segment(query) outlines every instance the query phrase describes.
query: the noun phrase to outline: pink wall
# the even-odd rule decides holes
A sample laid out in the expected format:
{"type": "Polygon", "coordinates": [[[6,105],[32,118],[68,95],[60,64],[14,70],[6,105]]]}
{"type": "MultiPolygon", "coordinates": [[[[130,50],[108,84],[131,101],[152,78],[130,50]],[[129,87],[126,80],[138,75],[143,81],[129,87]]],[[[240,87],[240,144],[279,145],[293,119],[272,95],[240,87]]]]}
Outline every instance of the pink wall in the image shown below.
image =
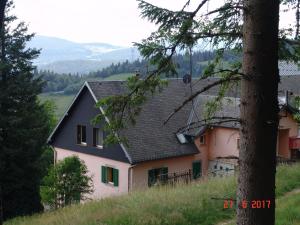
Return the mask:
{"type": "MultiPolygon", "coordinates": [[[[206,175],[209,167],[209,161],[216,160],[216,157],[239,156],[239,150],[237,147],[237,140],[239,137],[239,130],[237,129],[229,128],[215,127],[208,130],[205,135],[206,135],[207,145],[200,145],[200,137],[195,139],[195,143],[197,147],[201,152],[198,157],[202,159],[203,170],[206,175]]],[[[278,154],[284,157],[288,158],[290,157],[289,142],[289,137],[293,137],[298,135],[298,125],[295,121],[290,114],[285,114],[285,112],[280,114],[284,117],[281,117],[279,125],[278,140],[278,154]]]]}
{"type": "Polygon", "coordinates": [[[289,129],[280,129],[278,132],[278,144],[277,149],[278,147],[277,153],[278,156],[286,158],[290,158],[289,141],[289,129]]]}
{"type": "Polygon", "coordinates": [[[204,176],[208,175],[208,162],[209,164],[208,157],[209,146],[210,138],[210,133],[209,131],[204,134],[205,136],[206,143],[205,144],[201,144],[200,141],[200,137],[196,138],[194,142],[196,146],[200,152],[200,154],[195,155],[195,159],[196,158],[200,160],[201,160],[202,164],[202,173],[204,176]]]}
{"type": "Polygon", "coordinates": [[[278,141],[278,155],[283,157],[286,158],[290,158],[291,156],[289,146],[289,137],[294,137],[298,136],[298,125],[296,121],[294,120],[290,114],[285,114],[287,113],[283,112],[279,115],[281,115],[280,124],[279,122],[278,141]]]}
{"type": "Polygon", "coordinates": [[[66,157],[74,155],[77,155],[80,159],[84,161],[89,171],[89,174],[93,176],[94,189],[94,193],[88,197],[96,199],[113,195],[117,195],[128,192],[128,173],[131,165],[126,163],[116,161],[108,159],[81,153],[79,153],[59,148],[55,148],[57,155],[57,160],[61,160],[66,157]],[[115,187],[110,184],[106,184],[101,182],[101,166],[107,166],[115,168],[119,170],[119,186],[115,187]]]}
{"type": "Polygon", "coordinates": [[[189,170],[190,168],[192,171],[192,165],[193,161],[198,160],[201,158],[198,156],[202,154],[198,154],[196,155],[179,157],[168,159],[151,161],[142,163],[140,163],[132,167],[132,190],[143,189],[147,187],[148,187],[148,171],[151,169],[164,167],[168,167],[168,173],[185,172],[189,170]]]}
{"type": "Polygon", "coordinates": [[[279,125],[279,129],[289,129],[289,137],[294,137],[298,135],[298,125],[296,121],[294,120],[290,114],[287,114],[287,115],[284,113],[280,115],[284,117],[281,117],[279,125]]]}
{"type": "Polygon", "coordinates": [[[237,140],[239,137],[239,131],[238,129],[226,128],[216,127],[210,130],[209,151],[208,156],[209,160],[213,160],[217,157],[236,156],[240,155],[239,154],[237,146],[237,140]]]}

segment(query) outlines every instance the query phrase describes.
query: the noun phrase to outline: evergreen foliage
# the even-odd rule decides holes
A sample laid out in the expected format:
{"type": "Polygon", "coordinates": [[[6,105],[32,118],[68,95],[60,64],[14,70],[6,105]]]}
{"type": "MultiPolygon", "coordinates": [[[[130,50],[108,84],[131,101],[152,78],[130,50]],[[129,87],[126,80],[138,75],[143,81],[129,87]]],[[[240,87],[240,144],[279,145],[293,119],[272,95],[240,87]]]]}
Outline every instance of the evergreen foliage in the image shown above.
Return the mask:
{"type": "Polygon", "coordinates": [[[33,73],[34,67],[31,61],[38,56],[39,51],[26,48],[26,43],[34,36],[31,34],[27,34],[27,26],[22,22],[14,26],[15,16],[9,16],[9,10],[12,6],[12,1],[7,4],[6,16],[4,26],[4,31],[0,37],[1,47],[0,96],[0,199],[2,203],[2,213],[4,220],[16,216],[31,214],[43,210],[40,199],[39,191],[42,169],[39,160],[45,148],[47,138],[50,132],[51,124],[53,124],[51,112],[47,104],[40,104],[37,97],[42,90],[43,83],[41,79],[33,79],[33,73]]]}
{"type": "MultiPolygon", "coordinates": [[[[35,71],[35,77],[39,77],[46,82],[46,84],[43,89],[43,93],[52,92],[62,92],[65,94],[73,94],[77,92],[83,84],[85,80],[100,80],[116,74],[127,73],[131,73],[133,74],[137,72],[143,76],[146,76],[149,72],[153,71],[156,67],[151,65],[147,60],[143,59],[141,60],[136,60],[132,62],[127,61],[120,63],[113,63],[109,66],[101,70],[93,72],[81,76],[77,74],[60,74],[52,72],[47,70],[35,71]]],[[[191,60],[193,65],[195,65],[192,70],[193,77],[199,77],[202,73],[211,60],[213,60],[216,54],[216,53],[209,51],[197,51],[192,54],[191,60]]],[[[177,77],[182,77],[186,74],[190,73],[190,56],[188,52],[182,54],[178,54],[174,56],[174,60],[178,66],[177,71],[177,77]]],[[[223,57],[223,60],[229,63],[239,58],[239,56],[232,52],[226,52],[223,57]]],[[[163,78],[167,75],[162,75],[163,78]]]]}

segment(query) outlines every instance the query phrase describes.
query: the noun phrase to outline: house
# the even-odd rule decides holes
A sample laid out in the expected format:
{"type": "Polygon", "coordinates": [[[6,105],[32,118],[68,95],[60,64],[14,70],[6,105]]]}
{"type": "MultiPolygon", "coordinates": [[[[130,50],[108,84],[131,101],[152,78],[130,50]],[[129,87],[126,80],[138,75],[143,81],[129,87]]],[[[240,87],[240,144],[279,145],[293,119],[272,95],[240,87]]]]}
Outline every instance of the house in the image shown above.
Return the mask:
{"type": "Polygon", "coordinates": [[[54,130],[49,139],[49,144],[52,145],[55,151],[55,161],[76,154],[85,162],[93,178],[95,191],[92,197],[97,198],[118,194],[126,193],[132,190],[147,187],[154,183],[159,175],[164,174],[171,174],[194,169],[194,174],[200,174],[200,162],[196,156],[199,152],[197,148],[193,143],[181,144],[177,139],[175,133],[178,128],[186,123],[186,116],[190,110],[188,106],[179,113],[164,127],[163,122],[169,114],[173,108],[190,94],[190,87],[186,85],[180,80],[172,80],[167,89],[161,93],[152,97],[144,106],[140,115],[137,119],[136,125],[131,127],[125,131],[121,131],[119,135],[123,135],[128,139],[129,148],[121,144],[103,146],[103,140],[106,134],[103,131],[103,125],[95,126],[91,125],[90,121],[104,109],[95,108],[95,104],[98,100],[111,95],[117,95],[126,91],[125,82],[120,81],[102,82],[86,82],[79,92],[63,117],[54,130]]]}
{"type": "MultiPolygon", "coordinates": [[[[149,97],[137,119],[136,124],[120,131],[117,135],[127,138],[128,146],[122,144],[104,145],[103,140],[107,134],[103,131],[104,124],[92,125],[91,121],[98,113],[103,113],[103,108],[95,108],[95,103],[104,97],[126,93],[126,83],[122,81],[90,82],[85,83],[50,136],[48,142],[55,150],[55,161],[77,154],[85,163],[90,173],[93,177],[95,191],[90,198],[98,198],[127,193],[133,190],[141,189],[152,185],[161,180],[186,172],[194,179],[218,170],[228,173],[233,172],[236,166],[236,159],[238,155],[238,125],[234,123],[225,125],[211,126],[205,126],[200,129],[187,129],[183,132],[178,132],[179,128],[191,126],[195,119],[202,116],[202,108],[206,101],[216,94],[217,88],[210,89],[205,95],[199,95],[193,106],[189,103],[181,110],[164,126],[163,123],[170,113],[185,99],[190,95],[192,90],[205,87],[213,78],[201,82],[196,81],[191,84],[184,84],[181,80],[171,79],[168,86],[160,93],[149,97]]],[[[289,138],[297,136],[297,124],[292,118],[289,111],[283,108],[282,112],[287,112],[287,117],[281,121],[282,130],[279,134],[279,145],[278,154],[288,158],[293,154],[289,150],[289,138]]],[[[224,104],[224,108],[218,113],[238,113],[238,89],[229,91],[226,101],[231,99],[235,104],[224,104]]],[[[102,123],[109,123],[108,118],[102,123]]],[[[283,84],[283,89],[288,88],[283,84]]]]}
{"type": "MultiPolygon", "coordinates": [[[[203,163],[202,172],[205,175],[225,175],[234,173],[238,165],[239,149],[240,138],[239,133],[240,124],[236,121],[230,119],[226,122],[221,122],[227,120],[222,120],[217,118],[239,118],[240,112],[239,108],[240,102],[240,98],[226,97],[222,100],[222,105],[215,115],[216,119],[209,121],[210,125],[203,126],[199,127],[198,121],[203,120],[203,117],[206,103],[214,98],[214,96],[208,95],[198,95],[195,101],[194,109],[191,113],[189,118],[190,124],[183,130],[181,132],[193,137],[194,141],[200,152],[200,159],[203,163]]],[[[286,102],[285,97],[279,97],[280,113],[280,117],[276,152],[278,160],[300,159],[299,144],[299,127],[297,121],[294,120],[293,115],[299,111],[286,102]]]]}

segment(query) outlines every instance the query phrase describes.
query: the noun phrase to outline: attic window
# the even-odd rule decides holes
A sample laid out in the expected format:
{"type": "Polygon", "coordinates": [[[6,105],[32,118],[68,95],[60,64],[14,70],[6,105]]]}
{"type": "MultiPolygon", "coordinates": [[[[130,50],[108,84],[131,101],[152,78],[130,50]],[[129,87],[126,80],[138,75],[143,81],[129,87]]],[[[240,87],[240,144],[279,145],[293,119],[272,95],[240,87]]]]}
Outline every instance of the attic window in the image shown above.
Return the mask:
{"type": "Polygon", "coordinates": [[[100,148],[103,148],[103,131],[101,129],[97,128],[93,128],[93,146],[100,148]]]}
{"type": "Polygon", "coordinates": [[[81,125],[77,125],[77,144],[86,145],[87,145],[86,138],[86,126],[81,125]]]}
{"type": "Polygon", "coordinates": [[[201,135],[200,138],[200,144],[206,144],[205,135],[201,135]]]}

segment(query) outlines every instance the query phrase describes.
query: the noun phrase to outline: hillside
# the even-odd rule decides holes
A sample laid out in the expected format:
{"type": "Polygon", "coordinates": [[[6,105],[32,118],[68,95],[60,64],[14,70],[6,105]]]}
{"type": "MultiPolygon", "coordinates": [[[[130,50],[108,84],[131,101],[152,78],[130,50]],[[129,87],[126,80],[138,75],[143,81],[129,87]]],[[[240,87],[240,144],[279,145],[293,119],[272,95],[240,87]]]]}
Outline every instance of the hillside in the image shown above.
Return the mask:
{"type": "Polygon", "coordinates": [[[41,36],[37,35],[28,43],[27,47],[41,49],[41,53],[37,59],[34,62],[40,70],[50,70],[59,73],[79,73],[84,74],[101,69],[113,63],[122,62],[127,60],[132,61],[138,59],[140,56],[136,48],[117,46],[106,43],[79,43],[55,37],[41,36]]]}
{"type": "MultiPolygon", "coordinates": [[[[6,222],[5,225],[62,225],[66,224],[79,225],[94,225],[98,224],[113,225],[144,225],[148,224],[155,225],[192,225],[196,224],[207,225],[219,224],[222,221],[230,220],[234,217],[235,209],[224,209],[224,201],[211,198],[235,198],[236,180],[235,176],[225,178],[212,178],[206,182],[202,181],[189,185],[180,185],[176,187],[168,187],[152,188],[146,191],[134,192],[128,195],[104,199],[70,207],[30,217],[19,218],[6,222]]],[[[285,194],[293,190],[300,187],[300,163],[292,166],[279,166],[277,173],[277,177],[276,192],[277,196],[276,225],[293,225],[300,224],[299,206],[300,194],[297,192],[285,194]]]]}
{"type": "Polygon", "coordinates": [[[101,61],[95,60],[60,60],[62,61],[57,61],[42,65],[38,67],[39,69],[53,71],[57,73],[64,74],[70,73],[73,74],[86,74],[92,71],[100,70],[106,67],[107,67],[113,63],[119,61],[113,60],[105,60],[101,61]]]}

